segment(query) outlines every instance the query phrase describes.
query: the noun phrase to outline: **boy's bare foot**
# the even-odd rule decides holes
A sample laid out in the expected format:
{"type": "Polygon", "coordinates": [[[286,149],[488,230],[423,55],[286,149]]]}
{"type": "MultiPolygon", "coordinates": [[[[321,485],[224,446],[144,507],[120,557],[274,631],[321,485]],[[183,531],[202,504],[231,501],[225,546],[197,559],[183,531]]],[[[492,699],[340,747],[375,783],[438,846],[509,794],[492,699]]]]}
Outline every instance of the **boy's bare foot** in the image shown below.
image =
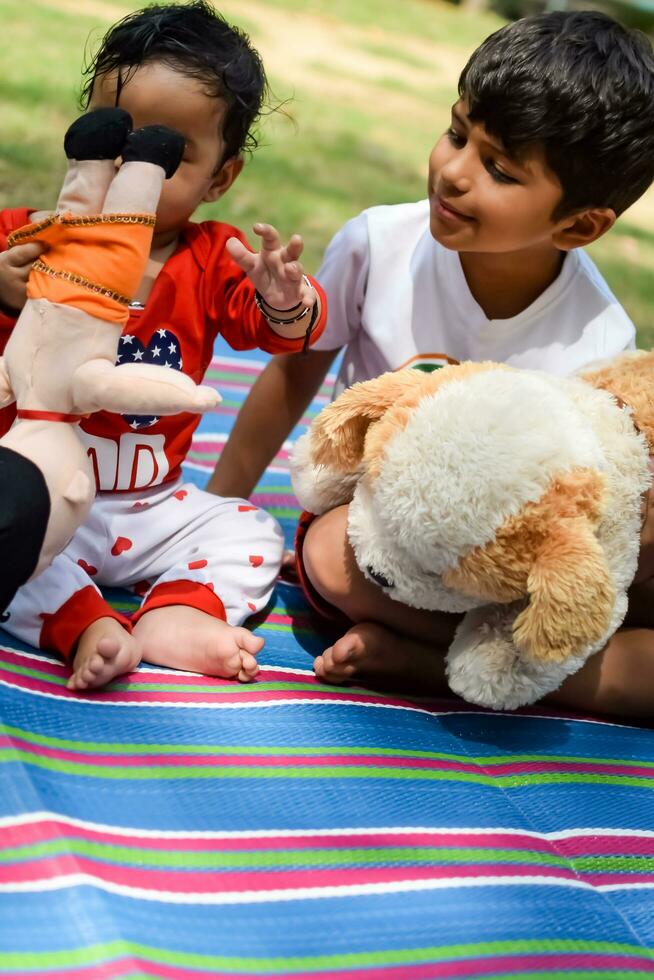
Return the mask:
{"type": "Polygon", "coordinates": [[[314,668],[317,677],[320,681],[333,684],[346,684],[354,681],[389,690],[411,691],[417,694],[439,696],[450,692],[446,682],[444,652],[432,645],[399,636],[390,630],[377,624],[364,622],[355,625],[342,637],[315,659],[314,668]]]}
{"type": "Polygon", "coordinates": [[[141,646],[143,659],[153,664],[171,667],[228,679],[235,678],[243,682],[252,681],[258,672],[256,657],[264,645],[263,638],[254,636],[247,628],[232,626],[200,610],[185,606],[167,606],[153,609],[144,614],[134,627],[134,634],[141,646]]]}
{"type": "Polygon", "coordinates": [[[73,672],[66,685],[69,690],[83,690],[101,687],[116,677],[129,672],[137,666],[141,659],[139,643],[117,620],[109,617],[103,617],[91,624],[80,637],[73,663],[73,672]]]}

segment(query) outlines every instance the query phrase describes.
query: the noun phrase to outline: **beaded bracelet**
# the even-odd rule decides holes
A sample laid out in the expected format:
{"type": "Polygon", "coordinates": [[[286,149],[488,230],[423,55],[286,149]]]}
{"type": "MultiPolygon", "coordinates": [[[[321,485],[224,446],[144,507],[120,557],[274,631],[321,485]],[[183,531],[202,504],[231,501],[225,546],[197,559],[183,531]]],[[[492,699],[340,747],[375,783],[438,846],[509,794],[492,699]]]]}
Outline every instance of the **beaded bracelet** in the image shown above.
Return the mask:
{"type": "MultiPolygon", "coordinates": [[[[309,306],[303,308],[297,316],[280,318],[270,315],[269,310],[276,314],[286,314],[291,313],[296,310],[302,305],[299,301],[294,307],[284,310],[272,307],[263,297],[258,290],[255,290],[255,302],[257,307],[262,314],[269,322],[280,325],[291,324],[299,321],[313,308],[309,306]]],[[[311,282],[306,275],[303,275],[303,279],[306,284],[313,289],[311,282]]]]}

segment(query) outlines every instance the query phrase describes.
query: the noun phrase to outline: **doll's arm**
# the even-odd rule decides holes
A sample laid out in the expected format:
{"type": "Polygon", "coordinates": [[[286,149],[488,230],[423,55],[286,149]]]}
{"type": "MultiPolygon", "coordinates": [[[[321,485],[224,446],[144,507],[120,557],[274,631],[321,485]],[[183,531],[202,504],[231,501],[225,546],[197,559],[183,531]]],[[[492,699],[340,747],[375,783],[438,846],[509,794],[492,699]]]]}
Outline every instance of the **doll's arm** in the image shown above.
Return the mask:
{"type": "Polygon", "coordinates": [[[202,413],[215,407],[221,399],[218,393],[206,386],[198,386],[186,375],[180,372],[155,365],[129,364],[115,366],[105,360],[97,359],[88,362],[78,368],[73,377],[72,386],[75,411],[82,413],[89,413],[101,410],[121,413],[170,415],[182,412],[202,413]]]}
{"type": "Polygon", "coordinates": [[[10,404],[15,401],[15,395],[12,389],[10,379],[6,367],[4,358],[0,356],[0,409],[10,404]]]}
{"type": "Polygon", "coordinates": [[[513,642],[513,626],[517,615],[521,610],[521,604],[485,606],[467,613],[458,628],[447,656],[447,671],[449,686],[457,694],[469,702],[497,710],[509,710],[533,703],[558,688],[566,677],[577,670],[585,660],[585,656],[572,658],[559,663],[534,661],[522,655],[513,642]]]}

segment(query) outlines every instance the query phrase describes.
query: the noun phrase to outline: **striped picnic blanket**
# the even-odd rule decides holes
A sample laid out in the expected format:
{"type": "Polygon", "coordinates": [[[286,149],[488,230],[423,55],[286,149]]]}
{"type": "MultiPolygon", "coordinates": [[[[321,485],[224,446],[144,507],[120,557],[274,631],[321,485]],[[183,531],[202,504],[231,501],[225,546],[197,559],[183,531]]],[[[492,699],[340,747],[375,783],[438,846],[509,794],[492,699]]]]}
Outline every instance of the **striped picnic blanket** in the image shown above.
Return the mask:
{"type": "MultiPolygon", "coordinates": [[[[272,977],[396,980],[427,978],[634,978],[654,975],[654,734],[651,730],[533,710],[496,715],[451,701],[410,700],[357,688],[333,688],[315,683],[310,660],[325,644],[296,588],[281,584],[256,629],[266,638],[259,681],[249,686],[146,666],[97,693],[80,697],[64,690],[66,671],[55,660],[0,635],[0,978],[229,978],[272,977]]],[[[186,474],[203,486],[240,404],[263,363],[263,355],[243,357],[219,346],[209,376],[225,396],[219,411],[202,420],[186,474]]],[[[290,537],[298,508],[290,492],[285,448],[258,488],[255,500],[273,510],[290,537]]],[[[136,605],[128,593],[114,593],[113,600],[127,611],[136,605]]]]}

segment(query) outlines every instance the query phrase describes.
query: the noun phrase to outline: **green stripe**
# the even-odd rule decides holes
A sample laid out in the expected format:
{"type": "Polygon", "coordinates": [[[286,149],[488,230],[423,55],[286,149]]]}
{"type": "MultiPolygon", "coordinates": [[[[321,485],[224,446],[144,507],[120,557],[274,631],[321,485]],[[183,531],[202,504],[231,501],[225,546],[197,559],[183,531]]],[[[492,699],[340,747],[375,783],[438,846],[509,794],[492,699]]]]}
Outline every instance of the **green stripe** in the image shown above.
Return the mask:
{"type": "MultiPolygon", "coordinates": [[[[157,683],[150,683],[146,681],[137,681],[126,683],[114,681],[104,687],[102,692],[109,693],[113,692],[176,693],[210,694],[223,693],[235,694],[237,690],[264,693],[284,690],[300,692],[322,690],[333,692],[333,687],[326,685],[318,685],[314,683],[282,682],[270,682],[258,681],[256,687],[244,686],[235,689],[234,683],[193,684],[157,683]]],[[[3,669],[12,674],[40,680],[65,689],[67,677],[62,677],[20,664],[2,663],[3,669]]],[[[362,694],[371,694],[363,689],[347,689],[362,694]]],[[[137,676],[147,676],[147,674],[140,674],[137,676]]]]}
{"type": "Polygon", "coordinates": [[[216,850],[216,842],[208,842],[206,851],[181,851],[170,849],[175,842],[166,842],[167,850],[85,840],[68,834],[49,841],[14,847],[4,847],[0,854],[0,865],[71,854],[118,864],[156,867],[202,869],[315,868],[365,866],[388,864],[395,866],[489,864],[531,864],[545,867],[566,868],[573,866],[576,871],[605,872],[653,872],[654,859],[650,857],[623,857],[605,856],[581,858],[567,861],[557,855],[525,849],[409,847],[334,848],[222,851],[216,850]]]}
{"type": "MultiPolygon", "coordinates": [[[[353,746],[341,745],[319,746],[223,745],[204,745],[183,743],[93,742],[62,738],[26,730],[0,722],[0,733],[38,745],[60,748],[71,751],[143,754],[147,752],[155,754],[215,754],[275,756],[296,755],[320,757],[334,755],[352,756],[371,755],[382,757],[434,760],[476,764],[482,767],[489,764],[503,764],[519,762],[538,762],[547,763],[572,762],[591,765],[596,763],[622,765],[626,767],[643,765],[636,761],[613,758],[604,758],[539,754],[519,754],[511,756],[471,756],[464,754],[445,753],[426,750],[393,748],[373,746],[353,746]]],[[[348,692],[369,693],[362,689],[348,688],[348,692]]],[[[327,685],[318,685],[318,689],[334,690],[327,685]]],[[[311,685],[310,690],[316,690],[316,685],[311,685]]],[[[226,690],[234,690],[231,684],[226,690]]]]}
{"type": "Polygon", "coordinates": [[[616,785],[652,789],[652,781],[644,778],[581,773],[577,774],[557,773],[517,774],[513,776],[495,777],[477,773],[416,769],[410,767],[392,768],[374,765],[366,766],[341,766],[303,767],[295,765],[274,767],[252,766],[198,766],[191,768],[187,765],[147,765],[131,766],[87,764],[76,760],[54,760],[17,748],[0,750],[0,762],[20,762],[48,770],[107,779],[248,779],[380,779],[434,781],[450,781],[505,788],[565,784],[582,785],[616,785]]]}
{"type": "MultiPolygon", "coordinates": [[[[620,956],[638,956],[645,962],[654,960],[654,952],[636,945],[596,941],[558,940],[543,939],[460,944],[440,947],[388,950],[287,957],[249,957],[204,955],[148,946],[122,940],[75,949],[40,952],[4,952],[0,972],[23,969],[42,970],[102,963],[124,956],[136,956],[154,965],[176,966],[208,971],[246,971],[256,974],[317,970],[394,966],[462,960],[485,956],[576,953],[598,953],[616,956],[616,971],[596,971],[597,976],[619,978],[620,956]]],[[[548,972],[544,963],[540,975],[557,976],[548,972]]],[[[579,976],[594,975],[588,971],[576,971],[579,976]]],[[[540,976],[538,970],[521,976],[540,976]]],[[[569,971],[558,972],[563,977],[574,975],[569,971]]],[[[623,975],[632,977],[640,974],[627,971],[623,975]]],[[[645,969],[641,976],[652,976],[645,969]]],[[[520,974],[509,973],[514,978],[520,974]]]]}

